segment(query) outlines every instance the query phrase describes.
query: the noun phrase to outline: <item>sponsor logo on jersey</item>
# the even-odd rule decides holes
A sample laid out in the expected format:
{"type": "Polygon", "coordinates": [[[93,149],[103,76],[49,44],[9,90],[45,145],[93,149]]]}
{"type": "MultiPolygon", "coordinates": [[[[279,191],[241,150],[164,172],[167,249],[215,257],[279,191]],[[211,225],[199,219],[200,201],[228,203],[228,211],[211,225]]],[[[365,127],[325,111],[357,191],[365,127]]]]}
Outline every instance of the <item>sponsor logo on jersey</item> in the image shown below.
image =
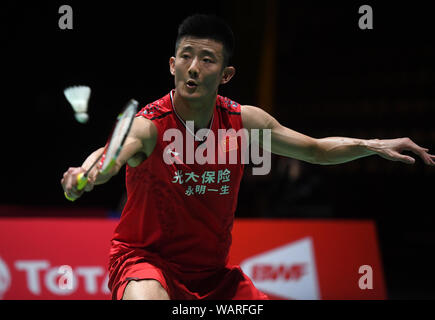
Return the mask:
{"type": "Polygon", "coordinates": [[[222,151],[226,153],[232,151],[236,150],[238,149],[238,145],[237,136],[226,136],[220,141],[222,151]]]}

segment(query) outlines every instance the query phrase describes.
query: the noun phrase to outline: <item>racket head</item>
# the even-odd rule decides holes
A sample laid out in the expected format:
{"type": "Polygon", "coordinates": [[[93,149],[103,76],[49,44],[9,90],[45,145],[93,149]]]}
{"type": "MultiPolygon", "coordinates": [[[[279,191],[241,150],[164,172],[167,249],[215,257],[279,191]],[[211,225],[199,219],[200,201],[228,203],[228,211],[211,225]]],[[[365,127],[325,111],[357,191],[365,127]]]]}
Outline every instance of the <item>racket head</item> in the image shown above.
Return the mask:
{"type": "Polygon", "coordinates": [[[118,157],[130,130],[135,116],[137,112],[138,106],[138,102],[132,98],[128,102],[120,114],[119,114],[111,135],[107,143],[104,151],[99,163],[99,168],[102,174],[104,174],[110,171],[116,162],[117,157],[118,157]]]}

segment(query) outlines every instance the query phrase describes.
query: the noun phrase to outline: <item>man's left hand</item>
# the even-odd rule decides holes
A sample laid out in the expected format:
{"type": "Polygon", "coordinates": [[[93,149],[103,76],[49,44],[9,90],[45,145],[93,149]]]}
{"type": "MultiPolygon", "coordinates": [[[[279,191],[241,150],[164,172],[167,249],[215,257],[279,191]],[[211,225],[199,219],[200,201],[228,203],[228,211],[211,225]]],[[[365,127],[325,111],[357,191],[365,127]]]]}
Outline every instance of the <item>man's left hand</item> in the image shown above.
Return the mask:
{"type": "Polygon", "coordinates": [[[429,149],[421,147],[415,143],[409,138],[397,138],[399,139],[381,140],[375,139],[373,144],[369,145],[369,149],[375,152],[380,156],[388,160],[396,161],[400,161],[409,164],[414,164],[415,160],[413,157],[406,155],[401,154],[402,151],[410,151],[414,153],[420,157],[426,165],[435,166],[435,156],[428,153],[429,149]]]}

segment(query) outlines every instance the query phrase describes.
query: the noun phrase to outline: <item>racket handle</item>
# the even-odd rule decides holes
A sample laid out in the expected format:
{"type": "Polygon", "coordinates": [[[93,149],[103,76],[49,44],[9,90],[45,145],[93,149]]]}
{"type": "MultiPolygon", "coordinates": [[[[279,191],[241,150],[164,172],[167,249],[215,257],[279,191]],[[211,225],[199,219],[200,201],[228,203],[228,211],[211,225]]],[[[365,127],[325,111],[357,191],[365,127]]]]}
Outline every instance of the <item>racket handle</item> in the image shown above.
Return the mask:
{"type": "Polygon", "coordinates": [[[84,173],[80,173],[77,177],[77,188],[78,190],[82,190],[86,185],[88,180],[87,176],[84,175],[84,173]]]}
{"type": "Polygon", "coordinates": [[[68,196],[66,192],[64,192],[64,194],[65,198],[69,200],[70,201],[75,201],[76,199],[77,198],[72,198],[68,196]]]}
{"type": "MultiPolygon", "coordinates": [[[[87,176],[84,175],[84,173],[80,173],[77,177],[77,188],[78,190],[82,190],[86,185],[88,180],[87,176]]],[[[75,201],[77,199],[75,198],[69,197],[65,191],[64,194],[65,198],[71,201],[75,201]]]]}

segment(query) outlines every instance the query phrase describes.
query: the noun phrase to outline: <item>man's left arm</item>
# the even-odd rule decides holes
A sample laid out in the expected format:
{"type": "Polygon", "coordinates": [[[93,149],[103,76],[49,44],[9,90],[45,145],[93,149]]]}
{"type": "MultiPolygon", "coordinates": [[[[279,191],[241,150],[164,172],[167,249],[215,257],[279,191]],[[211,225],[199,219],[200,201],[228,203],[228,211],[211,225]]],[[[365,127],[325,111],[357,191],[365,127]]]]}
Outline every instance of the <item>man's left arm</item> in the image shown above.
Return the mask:
{"type": "Polygon", "coordinates": [[[394,161],[399,161],[410,164],[415,162],[415,158],[400,153],[404,151],[410,151],[417,155],[428,165],[435,165],[435,155],[428,154],[428,149],[419,146],[409,138],[387,139],[383,140],[377,139],[369,139],[371,140],[342,137],[332,137],[316,139],[282,126],[279,122],[266,112],[259,108],[251,106],[242,106],[242,118],[243,124],[246,129],[261,129],[263,138],[259,142],[261,143],[265,135],[270,135],[272,153],[289,157],[312,163],[325,165],[338,164],[347,162],[364,157],[376,154],[386,159],[394,161]]]}

